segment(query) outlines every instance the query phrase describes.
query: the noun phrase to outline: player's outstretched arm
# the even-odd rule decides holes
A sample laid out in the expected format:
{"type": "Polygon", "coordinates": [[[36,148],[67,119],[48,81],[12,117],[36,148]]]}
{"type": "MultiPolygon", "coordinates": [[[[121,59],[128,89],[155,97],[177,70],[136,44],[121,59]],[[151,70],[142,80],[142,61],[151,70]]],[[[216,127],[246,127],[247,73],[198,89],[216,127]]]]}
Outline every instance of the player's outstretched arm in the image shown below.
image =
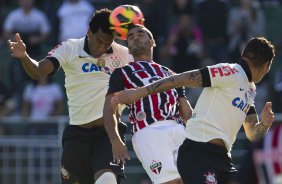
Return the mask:
{"type": "Polygon", "coordinates": [[[120,162],[125,163],[126,159],[130,161],[130,157],[128,153],[127,148],[125,144],[119,135],[118,128],[118,122],[116,118],[117,106],[118,104],[111,103],[112,94],[106,96],[103,113],[104,125],[105,128],[109,138],[112,145],[113,158],[113,162],[120,163],[120,162]]]}
{"type": "Polygon", "coordinates": [[[193,110],[189,102],[186,98],[180,97],[179,100],[179,110],[180,116],[185,123],[191,118],[192,114],[192,110],[193,110]]]}
{"type": "Polygon", "coordinates": [[[28,75],[33,79],[38,79],[40,75],[41,76],[46,76],[51,73],[54,69],[53,65],[50,60],[44,59],[39,62],[29,57],[28,53],[26,51],[26,46],[22,40],[19,33],[16,33],[15,36],[15,42],[13,42],[10,40],[7,41],[8,46],[10,50],[11,56],[19,59],[28,75]]]}
{"type": "Polygon", "coordinates": [[[259,121],[257,114],[253,114],[247,115],[247,116],[243,125],[247,136],[249,140],[253,141],[258,139],[262,137],[268,130],[272,124],[274,120],[274,114],[272,110],[272,104],[271,102],[267,102],[264,107],[261,114],[261,121],[259,121]]]}
{"type": "Polygon", "coordinates": [[[114,94],[114,98],[113,96],[112,100],[114,103],[125,104],[131,104],[139,99],[149,95],[165,91],[182,86],[190,87],[191,88],[201,87],[203,86],[202,82],[202,78],[200,70],[192,70],[194,71],[189,71],[182,73],[170,76],[157,81],[151,84],[137,89],[133,89],[121,91],[114,94]]]}

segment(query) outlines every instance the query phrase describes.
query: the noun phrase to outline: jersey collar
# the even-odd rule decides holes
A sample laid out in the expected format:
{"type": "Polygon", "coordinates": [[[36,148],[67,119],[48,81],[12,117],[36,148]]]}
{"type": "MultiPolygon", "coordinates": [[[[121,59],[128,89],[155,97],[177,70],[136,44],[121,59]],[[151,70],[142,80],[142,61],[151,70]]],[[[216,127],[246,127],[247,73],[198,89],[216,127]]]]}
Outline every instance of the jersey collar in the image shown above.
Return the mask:
{"type": "Polygon", "coordinates": [[[247,64],[243,59],[240,59],[238,63],[240,66],[241,64],[241,66],[246,74],[250,83],[251,79],[252,81],[252,75],[248,65],[247,64]]]}
{"type": "MultiPolygon", "coordinates": [[[[86,35],[84,41],[84,46],[83,50],[89,55],[91,55],[90,50],[88,46],[88,38],[86,35]]],[[[113,53],[113,51],[112,46],[104,53],[109,54],[113,53]]]]}

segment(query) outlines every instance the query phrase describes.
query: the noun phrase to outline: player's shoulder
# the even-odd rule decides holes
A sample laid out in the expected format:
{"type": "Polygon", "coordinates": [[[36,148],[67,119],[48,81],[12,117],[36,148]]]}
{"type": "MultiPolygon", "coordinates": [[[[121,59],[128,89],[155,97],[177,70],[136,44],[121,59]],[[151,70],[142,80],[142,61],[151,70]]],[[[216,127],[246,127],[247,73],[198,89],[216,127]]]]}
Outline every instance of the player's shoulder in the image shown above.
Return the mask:
{"type": "Polygon", "coordinates": [[[65,46],[70,48],[75,49],[83,47],[85,39],[86,38],[81,38],[79,39],[67,39],[66,41],[62,41],[61,44],[65,46]]]}
{"type": "Polygon", "coordinates": [[[33,8],[32,10],[32,14],[33,13],[37,15],[46,16],[43,11],[39,10],[41,9],[33,8]]]}
{"type": "Polygon", "coordinates": [[[19,16],[22,16],[21,13],[22,15],[22,11],[21,8],[17,8],[12,10],[8,13],[7,17],[11,17],[9,18],[14,17],[15,17],[15,18],[19,16]]]}
{"type": "Polygon", "coordinates": [[[235,63],[218,63],[218,64],[207,66],[209,69],[220,69],[221,71],[225,71],[225,72],[229,71],[233,74],[239,73],[241,72],[241,68],[239,64],[235,63]]]}

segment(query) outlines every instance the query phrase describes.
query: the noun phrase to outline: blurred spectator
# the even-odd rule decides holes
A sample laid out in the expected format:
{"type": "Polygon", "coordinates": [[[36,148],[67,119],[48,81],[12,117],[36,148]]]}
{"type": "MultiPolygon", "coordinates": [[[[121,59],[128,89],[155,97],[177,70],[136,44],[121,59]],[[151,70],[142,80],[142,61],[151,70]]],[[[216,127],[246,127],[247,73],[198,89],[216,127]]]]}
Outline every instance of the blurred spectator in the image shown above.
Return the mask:
{"type": "MultiPolygon", "coordinates": [[[[21,36],[27,47],[27,51],[32,58],[41,58],[41,47],[44,42],[48,37],[50,30],[50,26],[47,19],[46,15],[41,11],[34,7],[34,0],[18,0],[20,7],[14,10],[9,13],[4,21],[3,30],[4,38],[13,40],[12,36],[17,32],[21,34],[21,36]]],[[[17,99],[17,104],[19,104],[17,109],[18,111],[21,103],[21,98],[22,90],[24,86],[30,79],[24,71],[22,67],[20,62],[11,61],[8,66],[8,70],[10,82],[12,89],[13,94],[17,99]]],[[[16,60],[13,57],[12,60],[16,60]]]]}
{"type": "MultiPolygon", "coordinates": [[[[165,60],[165,58],[169,58],[171,63],[169,64],[171,69],[177,73],[179,73],[187,71],[198,68],[202,66],[201,62],[203,58],[203,48],[202,44],[203,40],[201,32],[199,28],[193,24],[193,20],[191,15],[187,13],[178,13],[176,23],[172,26],[165,44],[161,50],[161,61],[165,60]]],[[[202,89],[186,89],[186,93],[192,106],[194,106],[200,94],[202,89]]]]}
{"type": "Polygon", "coordinates": [[[9,13],[4,21],[3,29],[4,31],[4,37],[7,39],[12,39],[14,34],[17,32],[21,34],[21,37],[27,46],[29,54],[33,57],[39,57],[40,51],[40,45],[46,41],[48,37],[50,30],[50,26],[47,19],[46,15],[41,11],[34,7],[34,0],[19,0],[20,7],[14,10],[9,13]]]}
{"type": "Polygon", "coordinates": [[[63,4],[60,6],[57,12],[58,22],[57,21],[58,31],[58,37],[59,37],[57,42],[65,41],[70,38],[74,39],[84,37],[86,32],[87,32],[88,26],[89,21],[95,10],[91,3],[85,0],[64,0],[63,4]]]}
{"type": "Polygon", "coordinates": [[[231,60],[240,56],[243,47],[249,39],[259,36],[264,36],[265,32],[265,24],[264,13],[260,8],[258,2],[253,0],[240,0],[240,4],[239,7],[235,7],[230,10],[229,18],[228,23],[228,27],[229,43],[228,48],[230,55],[231,60]]]}
{"type": "MultiPolygon", "coordinates": [[[[145,18],[145,26],[151,31],[154,36],[156,43],[156,45],[163,45],[165,36],[167,30],[169,17],[170,2],[165,0],[135,0],[138,6],[143,13],[145,18]]],[[[159,52],[158,47],[154,47],[154,61],[159,62],[160,62],[159,57],[159,52]]]]}
{"type": "Polygon", "coordinates": [[[226,2],[221,0],[205,0],[199,4],[197,8],[197,18],[198,24],[202,31],[204,40],[205,49],[207,49],[207,52],[210,57],[217,63],[227,59],[228,56],[227,51],[227,32],[226,32],[228,13],[228,8],[226,2]]]}
{"type": "Polygon", "coordinates": [[[193,11],[193,9],[192,0],[174,0],[172,4],[173,6],[172,5],[172,10],[174,15],[186,13],[192,15],[193,11]]]}
{"type": "Polygon", "coordinates": [[[33,119],[40,120],[48,118],[50,116],[54,116],[61,115],[63,111],[63,105],[64,107],[63,98],[63,93],[61,88],[57,83],[51,82],[51,79],[46,77],[42,77],[38,80],[34,81],[26,86],[24,90],[23,97],[22,116],[27,117],[29,117],[33,119]]]}
{"type": "Polygon", "coordinates": [[[162,50],[162,55],[161,53],[163,59],[171,56],[171,69],[177,73],[182,73],[180,72],[188,71],[194,69],[199,68],[200,64],[199,64],[202,53],[202,37],[200,29],[194,25],[191,15],[186,13],[181,13],[183,14],[178,14],[176,22],[171,28],[169,33],[168,38],[162,50]]]}
{"type": "MultiPolygon", "coordinates": [[[[31,119],[36,122],[28,124],[28,126],[26,134],[31,136],[38,135],[56,135],[58,134],[56,125],[53,123],[47,123],[41,124],[39,123],[49,118],[47,117],[62,115],[63,109],[63,93],[61,88],[58,84],[51,81],[50,77],[42,77],[37,80],[30,83],[25,87],[23,95],[22,116],[31,118],[31,119]]],[[[39,168],[40,164],[39,156],[43,149],[39,147],[35,147],[33,151],[35,156],[34,163],[39,168]]],[[[51,169],[51,163],[49,158],[46,158],[45,162],[47,167],[51,169]]],[[[46,174],[46,178],[47,184],[52,183],[48,181],[50,178],[49,174],[46,174]]],[[[49,148],[44,148],[45,153],[51,152],[49,148]]],[[[35,178],[39,181],[40,176],[36,174],[35,178]]]]}

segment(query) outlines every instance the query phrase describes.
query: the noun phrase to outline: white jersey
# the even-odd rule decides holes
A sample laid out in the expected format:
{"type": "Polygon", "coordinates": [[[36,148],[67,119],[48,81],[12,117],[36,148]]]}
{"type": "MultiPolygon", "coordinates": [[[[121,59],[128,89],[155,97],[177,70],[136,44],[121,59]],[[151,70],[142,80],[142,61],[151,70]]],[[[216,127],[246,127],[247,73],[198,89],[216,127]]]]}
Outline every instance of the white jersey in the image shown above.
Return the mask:
{"type": "Polygon", "coordinates": [[[208,69],[211,81],[211,87],[205,87],[199,98],[193,113],[192,117],[187,124],[186,130],[188,138],[199,142],[207,142],[210,140],[218,138],[223,140],[228,151],[230,153],[233,144],[236,138],[237,134],[245,119],[250,106],[254,105],[254,100],[256,93],[255,84],[249,82],[247,74],[240,64],[235,64],[222,63],[212,66],[208,66],[208,69]]]}
{"type": "Polygon", "coordinates": [[[85,124],[95,120],[101,118],[103,114],[103,108],[105,99],[105,95],[108,89],[108,84],[110,76],[114,69],[125,65],[129,62],[133,62],[133,57],[128,54],[128,49],[125,47],[114,42],[109,50],[99,58],[95,58],[89,55],[88,41],[85,37],[80,39],[71,39],[58,45],[51,51],[49,53],[47,59],[52,60],[57,59],[65,74],[65,85],[68,102],[70,124],[75,125],[85,124]]]}

